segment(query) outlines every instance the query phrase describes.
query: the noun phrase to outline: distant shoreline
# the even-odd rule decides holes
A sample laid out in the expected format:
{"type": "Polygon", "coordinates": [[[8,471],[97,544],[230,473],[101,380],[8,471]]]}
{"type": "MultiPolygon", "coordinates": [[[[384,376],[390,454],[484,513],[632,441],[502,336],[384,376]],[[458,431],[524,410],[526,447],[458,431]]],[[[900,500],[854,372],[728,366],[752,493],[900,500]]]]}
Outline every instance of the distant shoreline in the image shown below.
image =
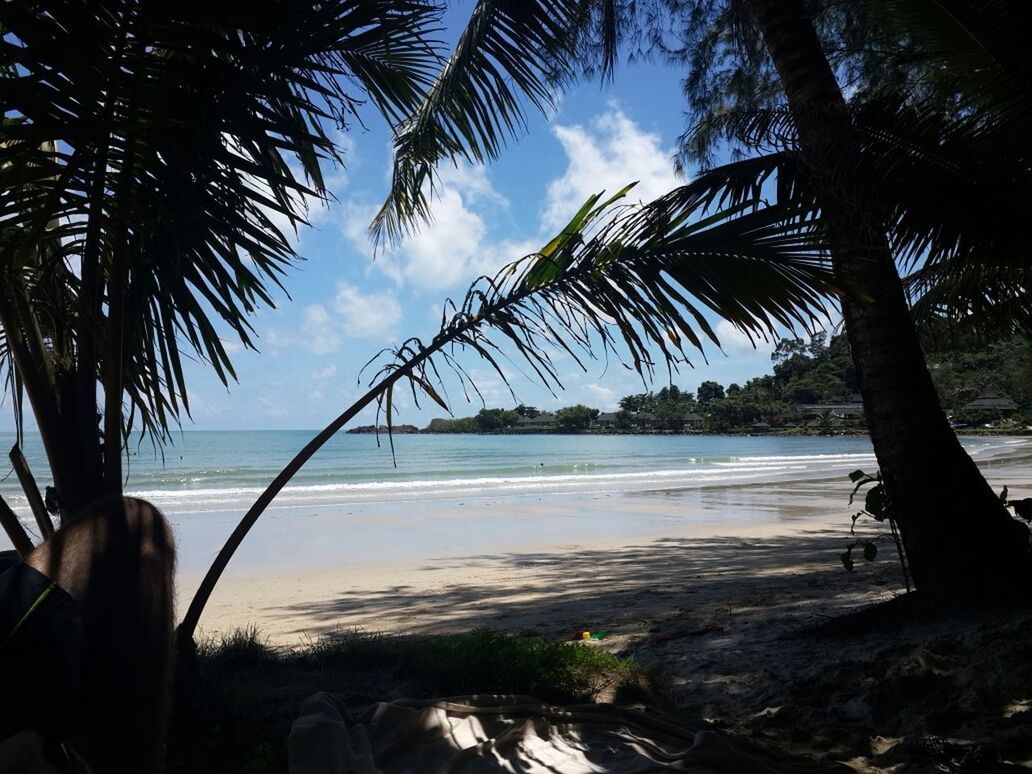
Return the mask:
{"type": "MultiPolygon", "coordinates": [[[[867,437],[867,430],[838,429],[833,432],[816,432],[802,428],[782,430],[759,431],[747,428],[731,429],[718,431],[694,430],[596,428],[587,430],[531,429],[509,428],[477,432],[456,432],[440,431],[408,425],[394,425],[389,431],[396,435],[428,435],[497,436],[502,435],[525,436],[551,435],[580,436],[605,435],[610,436],[735,436],[758,437],[867,437]]],[[[955,428],[954,432],[961,436],[997,436],[1020,437],[1032,436],[1032,429],[955,428]]],[[[347,430],[346,434],[385,434],[389,432],[386,425],[364,425],[347,430]]]]}

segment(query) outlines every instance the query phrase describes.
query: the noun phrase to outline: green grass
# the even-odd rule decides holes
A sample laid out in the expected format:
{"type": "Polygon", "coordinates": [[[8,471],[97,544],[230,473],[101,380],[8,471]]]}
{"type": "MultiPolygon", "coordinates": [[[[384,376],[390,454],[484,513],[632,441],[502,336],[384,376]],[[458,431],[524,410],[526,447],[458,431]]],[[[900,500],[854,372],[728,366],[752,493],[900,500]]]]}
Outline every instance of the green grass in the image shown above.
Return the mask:
{"type": "Polygon", "coordinates": [[[523,637],[486,629],[440,636],[408,636],[373,634],[343,630],[291,649],[271,648],[255,626],[198,644],[199,684],[189,709],[176,713],[169,744],[169,772],[244,772],[258,774],[286,769],[285,737],[303,699],[320,690],[353,696],[358,704],[384,699],[445,697],[467,694],[526,694],[554,704],[607,700],[632,701],[650,693],[651,677],[632,659],[619,658],[595,646],[523,637]]]}
{"type": "Polygon", "coordinates": [[[549,640],[545,638],[526,638],[482,628],[465,633],[432,637],[371,635],[345,631],[329,636],[294,654],[293,658],[306,662],[322,663],[344,660],[358,668],[384,671],[403,679],[420,681],[426,684],[427,695],[447,695],[477,693],[529,694],[545,699],[592,701],[609,688],[645,679],[643,672],[633,660],[620,658],[596,647],[549,640]]]}

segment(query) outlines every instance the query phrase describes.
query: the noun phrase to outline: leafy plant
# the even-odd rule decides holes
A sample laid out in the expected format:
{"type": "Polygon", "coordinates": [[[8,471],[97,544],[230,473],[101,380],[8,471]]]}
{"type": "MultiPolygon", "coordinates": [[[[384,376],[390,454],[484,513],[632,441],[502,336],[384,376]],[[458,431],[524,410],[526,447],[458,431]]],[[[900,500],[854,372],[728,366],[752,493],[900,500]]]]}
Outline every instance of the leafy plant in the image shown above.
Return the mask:
{"type": "Polygon", "coordinates": [[[1008,487],[1005,485],[999,496],[1001,502],[1004,506],[1012,509],[1017,517],[1021,518],[1027,523],[1032,523],[1032,498],[1026,498],[1015,500],[1009,498],[1008,487]]]}
{"type": "Polygon", "coordinates": [[[853,554],[855,550],[860,549],[864,560],[872,563],[879,553],[876,541],[868,538],[856,538],[855,525],[860,518],[866,517],[878,522],[888,524],[898,555],[907,592],[912,591],[902,544],[896,524],[890,497],[882,479],[880,470],[871,475],[859,469],[849,473],[849,479],[855,485],[848,500],[851,506],[860,491],[863,487],[874,485],[864,493],[864,508],[853,514],[850,532],[856,539],[846,549],[840,556],[840,560],[847,571],[852,571],[855,565],[853,554]]]}

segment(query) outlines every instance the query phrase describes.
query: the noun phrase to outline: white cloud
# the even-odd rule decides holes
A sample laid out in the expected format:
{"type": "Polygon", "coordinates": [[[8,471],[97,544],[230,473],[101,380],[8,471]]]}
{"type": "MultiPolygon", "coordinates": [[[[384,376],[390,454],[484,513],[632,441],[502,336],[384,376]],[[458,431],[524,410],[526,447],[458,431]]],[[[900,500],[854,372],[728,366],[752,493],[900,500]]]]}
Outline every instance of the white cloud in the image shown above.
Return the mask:
{"type": "Polygon", "coordinates": [[[433,207],[433,221],[404,242],[397,255],[391,257],[391,262],[400,264],[399,271],[401,277],[415,286],[430,289],[448,288],[467,278],[476,270],[470,268],[480,256],[487,229],[483,219],[467,207],[461,193],[456,188],[441,188],[433,207]]]}
{"type": "Polygon", "coordinates": [[[758,355],[766,357],[773,351],[774,345],[771,341],[764,341],[762,337],[754,334],[752,342],[747,334],[726,320],[720,320],[714,329],[724,352],[727,356],[743,355],[758,355]]]}
{"type": "Polygon", "coordinates": [[[617,394],[616,390],[596,384],[589,384],[585,386],[586,391],[591,395],[595,402],[593,405],[599,406],[603,410],[610,410],[616,407],[620,396],[617,394]]]}
{"type": "Polygon", "coordinates": [[[334,319],[322,304],[308,305],[303,311],[302,331],[303,335],[301,343],[304,348],[313,354],[320,355],[329,354],[337,351],[341,347],[340,322],[334,319]]]}
{"type": "Polygon", "coordinates": [[[563,227],[588,197],[604,189],[611,194],[633,181],[639,182],[629,195],[632,200],[650,201],[683,183],[675,175],[671,159],[674,151],[662,147],[660,136],[643,130],[617,107],[611,106],[609,110],[592,120],[588,127],[580,125],[554,126],[553,133],[562,145],[569,161],[564,174],[549,185],[543,217],[545,227],[552,231],[563,227]]]}
{"type": "Polygon", "coordinates": [[[335,375],[338,367],[332,363],[324,368],[311,372],[310,375],[311,379],[318,382],[327,381],[335,375]]]}
{"type": "Polygon", "coordinates": [[[441,188],[458,190],[468,204],[492,204],[506,209],[510,204],[507,198],[493,188],[484,165],[473,165],[461,163],[444,167],[439,171],[438,183],[441,188]]]}
{"type": "Polygon", "coordinates": [[[401,306],[395,295],[389,291],[376,291],[367,293],[354,286],[341,281],[332,307],[340,316],[344,333],[347,337],[364,339],[376,343],[384,343],[395,337],[395,329],[403,316],[401,306]]]}
{"type": "MultiPolygon", "coordinates": [[[[640,181],[631,199],[649,201],[678,185],[671,160],[672,150],[662,147],[660,136],[645,131],[615,106],[586,125],[555,126],[553,132],[567,154],[567,169],[549,185],[537,234],[525,239],[498,238],[492,234],[499,211],[508,212],[510,202],[494,188],[486,168],[462,163],[441,169],[431,205],[431,219],[398,246],[381,250],[372,266],[400,285],[433,292],[467,284],[481,274],[492,275],[508,263],[536,251],[567,221],[589,195],[604,188],[612,192],[632,181],[640,181]]],[[[367,228],[378,207],[353,198],[344,202],[337,210],[341,230],[360,253],[372,258],[367,228]]]]}
{"type": "MultiPolygon", "coordinates": [[[[442,169],[431,205],[431,218],[428,223],[418,224],[416,231],[397,247],[389,247],[378,252],[372,266],[399,284],[434,292],[470,282],[479,274],[492,274],[511,260],[539,248],[538,240],[520,241],[489,241],[486,216],[508,208],[509,201],[494,189],[484,166],[459,165],[442,169]]],[[[373,258],[367,228],[377,210],[377,206],[350,199],[339,208],[340,228],[360,254],[373,258]]]]}

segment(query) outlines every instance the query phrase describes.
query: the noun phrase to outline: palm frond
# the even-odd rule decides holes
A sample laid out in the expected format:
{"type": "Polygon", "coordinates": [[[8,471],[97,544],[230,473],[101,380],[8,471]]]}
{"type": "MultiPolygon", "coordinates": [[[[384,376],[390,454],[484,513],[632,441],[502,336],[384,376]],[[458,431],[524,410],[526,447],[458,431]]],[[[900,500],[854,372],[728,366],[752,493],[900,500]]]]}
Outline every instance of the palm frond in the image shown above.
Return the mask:
{"type": "Polygon", "coordinates": [[[1003,121],[1010,126],[1015,136],[1026,136],[1032,124],[1029,96],[1032,85],[1032,63],[1023,51],[1027,48],[1025,33],[1032,21],[1032,11],[1028,4],[994,0],[866,0],[866,10],[898,35],[911,41],[912,67],[925,70],[924,79],[942,82],[933,85],[932,93],[957,103],[957,109],[1003,121]]]}
{"type": "Polygon", "coordinates": [[[542,113],[554,105],[555,89],[574,75],[571,64],[580,25],[586,20],[591,0],[479,0],[451,55],[419,109],[398,127],[394,140],[394,158],[390,193],[369,228],[375,241],[399,239],[410,231],[415,219],[428,219],[436,166],[445,161],[462,159],[479,164],[496,157],[508,141],[525,131],[525,101],[542,113]]]}
{"type": "Polygon", "coordinates": [[[257,308],[273,304],[273,291],[298,258],[290,233],[306,222],[308,204],[326,196],[322,165],[342,161],[333,133],[355,121],[359,104],[367,99],[392,123],[413,113],[439,69],[439,5],[425,0],[307,2],[283,0],[149,4],[126,0],[89,3],[55,0],[43,4],[5,3],[0,10],[0,60],[9,64],[0,71],[3,117],[0,138],[0,268],[28,288],[31,312],[42,332],[55,367],[88,385],[104,379],[109,413],[121,412],[121,397],[111,379],[124,378],[127,413],[122,436],[137,426],[163,439],[188,405],[182,358],[194,356],[210,364],[224,382],[234,377],[233,367],[219,333],[227,331],[252,347],[250,317],[257,308]]]}
{"type": "Polygon", "coordinates": [[[998,265],[943,262],[916,270],[906,278],[906,288],[913,301],[912,305],[916,321],[921,325],[931,325],[934,329],[943,328],[958,334],[973,334],[981,341],[992,341],[1018,334],[1032,337],[1032,310],[1027,302],[1032,293],[1032,272],[1026,269],[998,265]]]}

